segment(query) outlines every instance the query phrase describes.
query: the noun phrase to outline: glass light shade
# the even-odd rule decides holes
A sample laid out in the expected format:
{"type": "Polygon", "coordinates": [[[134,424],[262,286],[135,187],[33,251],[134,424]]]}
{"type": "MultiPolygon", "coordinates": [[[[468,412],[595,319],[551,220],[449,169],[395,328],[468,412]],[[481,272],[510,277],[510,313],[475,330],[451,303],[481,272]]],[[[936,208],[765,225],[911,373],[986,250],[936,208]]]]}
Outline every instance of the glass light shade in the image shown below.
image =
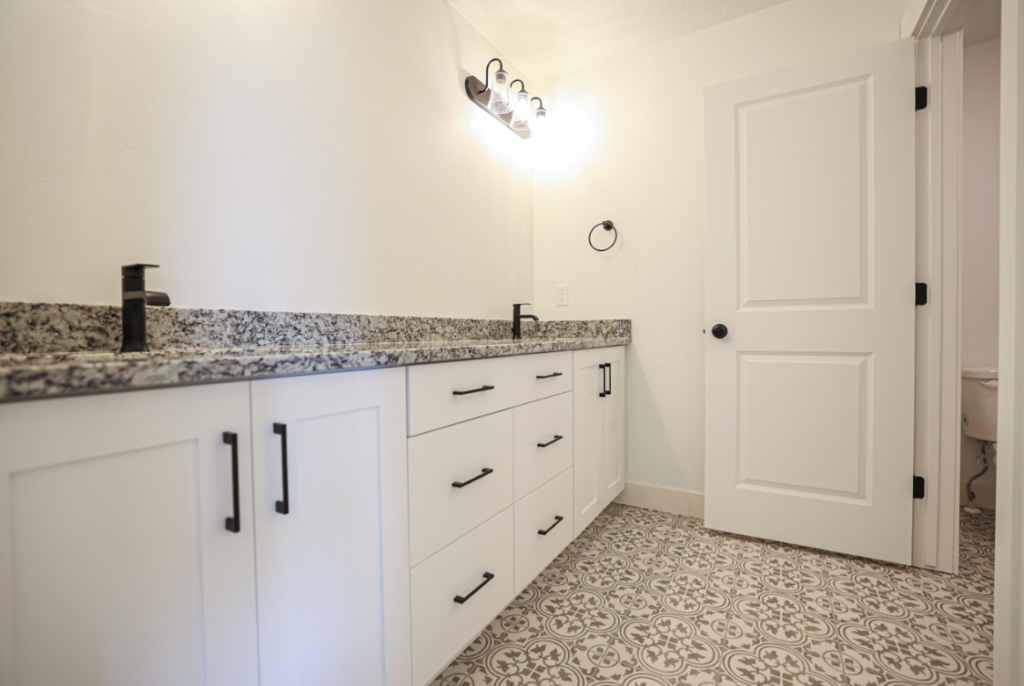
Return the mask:
{"type": "Polygon", "coordinates": [[[534,113],[534,122],[532,128],[533,132],[540,132],[546,128],[546,109],[540,106],[534,113]]]}
{"type": "Polygon", "coordinates": [[[513,111],[509,96],[508,73],[502,70],[497,70],[492,77],[494,82],[490,89],[490,93],[488,107],[491,111],[497,114],[505,114],[513,111]]]}
{"type": "Polygon", "coordinates": [[[512,119],[510,125],[514,130],[529,130],[532,111],[529,94],[523,91],[516,93],[512,119]]]}

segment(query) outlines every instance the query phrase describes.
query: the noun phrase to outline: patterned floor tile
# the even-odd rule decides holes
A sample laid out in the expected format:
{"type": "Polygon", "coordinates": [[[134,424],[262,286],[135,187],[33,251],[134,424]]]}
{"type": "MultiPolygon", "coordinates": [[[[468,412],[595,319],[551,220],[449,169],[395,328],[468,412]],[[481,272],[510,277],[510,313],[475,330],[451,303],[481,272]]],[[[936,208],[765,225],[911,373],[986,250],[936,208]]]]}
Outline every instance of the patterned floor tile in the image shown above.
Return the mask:
{"type": "Polygon", "coordinates": [[[705,530],[699,519],[614,504],[607,509],[434,681],[432,686],[903,686],[991,685],[992,679],[994,536],[994,514],[962,514],[960,575],[953,576],[705,530]]]}

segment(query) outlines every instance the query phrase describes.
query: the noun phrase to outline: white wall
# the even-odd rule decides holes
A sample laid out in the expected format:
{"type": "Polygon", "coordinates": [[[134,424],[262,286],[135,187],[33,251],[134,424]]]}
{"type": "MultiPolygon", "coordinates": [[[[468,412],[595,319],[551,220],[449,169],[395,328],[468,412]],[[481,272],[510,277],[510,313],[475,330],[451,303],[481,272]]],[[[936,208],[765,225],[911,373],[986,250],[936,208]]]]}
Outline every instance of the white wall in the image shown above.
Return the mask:
{"type": "Polygon", "coordinates": [[[964,366],[995,366],[998,361],[998,310],[999,194],[999,66],[1000,40],[996,39],[965,48],[963,60],[964,76],[963,135],[962,280],[962,362],[964,366]]]}
{"type": "MultiPolygon", "coordinates": [[[[963,61],[963,147],[962,170],[963,181],[961,250],[962,268],[962,311],[961,353],[963,366],[996,366],[998,361],[999,255],[999,173],[1000,39],[965,47],[963,61]]],[[[981,452],[978,443],[967,437],[962,438],[961,480],[965,481],[979,469],[974,457],[981,452]]],[[[995,484],[995,469],[990,469],[976,484],[995,484]]]]}
{"type": "Polygon", "coordinates": [[[906,0],[793,0],[782,5],[551,81],[551,134],[541,143],[535,175],[535,304],[541,318],[632,317],[634,339],[627,353],[627,482],[701,492],[704,478],[704,334],[704,283],[704,216],[703,91],[705,87],[899,38],[906,0]],[[606,217],[614,220],[620,231],[619,245],[603,255],[590,250],[586,241],[589,228],[606,217]],[[570,307],[555,308],[555,284],[570,284],[570,307]]]}
{"type": "Polygon", "coordinates": [[[386,314],[509,317],[511,302],[529,301],[532,294],[532,171],[528,145],[467,100],[462,83],[469,72],[479,74],[495,51],[443,0],[289,0],[285,2],[216,0],[3,0],[0,9],[0,300],[113,304],[119,299],[119,265],[132,262],[158,262],[149,287],[169,292],[174,305],[386,314]]]}

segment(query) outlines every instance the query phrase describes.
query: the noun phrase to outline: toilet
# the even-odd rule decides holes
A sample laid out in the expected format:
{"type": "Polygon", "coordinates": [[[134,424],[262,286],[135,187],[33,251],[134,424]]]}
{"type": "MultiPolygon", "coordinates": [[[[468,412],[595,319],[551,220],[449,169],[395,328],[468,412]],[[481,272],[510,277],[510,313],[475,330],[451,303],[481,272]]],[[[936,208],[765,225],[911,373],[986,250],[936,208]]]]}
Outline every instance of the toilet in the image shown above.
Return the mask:
{"type": "Polygon", "coordinates": [[[997,436],[998,369],[990,367],[964,367],[962,371],[962,428],[964,435],[989,443],[996,443],[997,436]]]}
{"type": "Polygon", "coordinates": [[[981,454],[976,457],[981,469],[966,482],[967,499],[970,506],[966,511],[971,512],[979,512],[974,506],[976,497],[973,487],[973,482],[987,472],[990,466],[996,464],[995,447],[997,439],[998,377],[998,369],[990,367],[964,367],[962,371],[961,411],[962,417],[961,421],[963,434],[980,442],[981,454]],[[992,451],[987,450],[991,445],[992,451]]]}

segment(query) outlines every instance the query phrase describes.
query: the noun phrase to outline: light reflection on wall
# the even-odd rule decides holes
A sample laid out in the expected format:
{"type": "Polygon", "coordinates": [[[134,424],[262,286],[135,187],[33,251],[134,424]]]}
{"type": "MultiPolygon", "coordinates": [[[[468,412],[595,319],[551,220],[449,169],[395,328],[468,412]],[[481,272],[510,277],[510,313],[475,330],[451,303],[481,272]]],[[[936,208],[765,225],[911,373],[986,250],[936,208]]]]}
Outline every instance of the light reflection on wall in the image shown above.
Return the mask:
{"type": "Polygon", "coordinates": [[[572,178],[593,162],[598,143],[601,117],[599,110],[600,103],[589,97],[571,93],[559,94],[558,100],[551,98],[549,103],[545,101],[549,112],[544,130],[529,141],[534,149],[537,180],[549,184],[560,184],[572,178]]]}

